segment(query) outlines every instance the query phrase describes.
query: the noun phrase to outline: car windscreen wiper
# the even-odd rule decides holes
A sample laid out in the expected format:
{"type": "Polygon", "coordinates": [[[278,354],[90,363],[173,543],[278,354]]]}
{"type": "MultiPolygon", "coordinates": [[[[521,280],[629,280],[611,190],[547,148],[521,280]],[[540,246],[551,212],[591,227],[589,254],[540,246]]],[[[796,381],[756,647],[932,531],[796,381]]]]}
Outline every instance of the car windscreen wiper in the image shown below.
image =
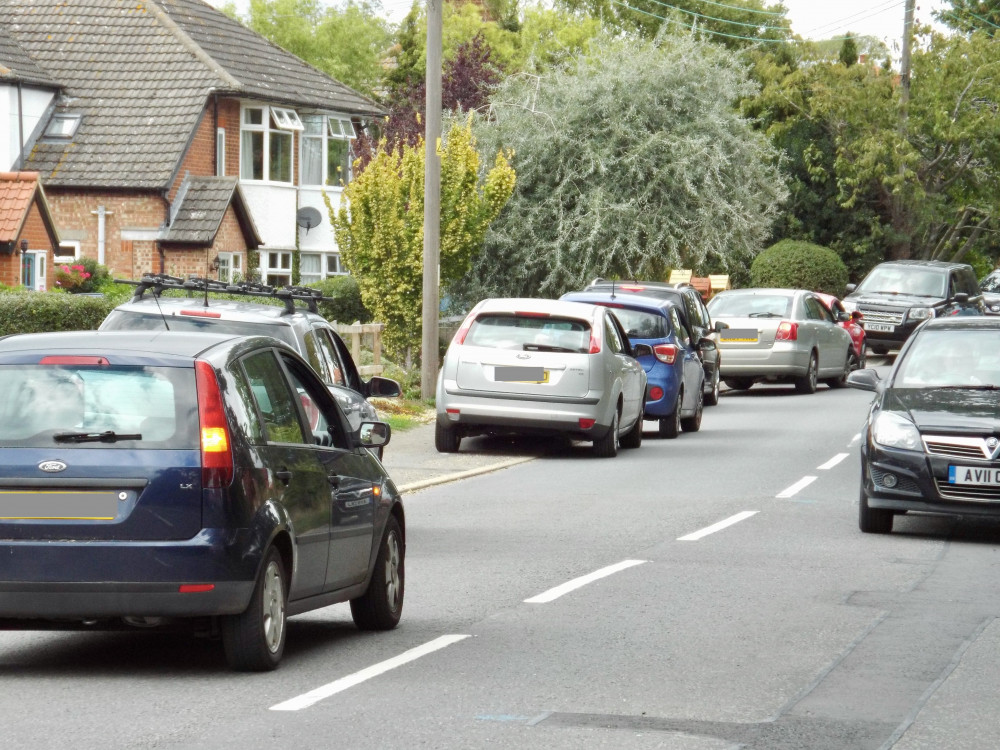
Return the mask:
{"type": "Polygon", "coordinates": [[[580,353],[578,349],[574,349],[565,347],[550,345],[530,343],[532,344],[523,344],[523,350],[528,351],[564,352],[569,353],[580,353]]]}
{"type": "Polygon", "coordinates": [[[1000,390],[1000,385],[990,384],[970,384],[966,385],[955,385],[937,386],[936,389],[947,390],[970,390],[993,391],[1000,390]]]}
{"type": "Polygon", "coordinates": [[[747,317],[754,318],[771,318],[784,317],[783,315],[773,312],[767,311],[765,312],[757,312],[749,313],[747,317]]]}
{"type": "Polygon", "coordinates": [[[75,432],[59,433],[52,436],[55,442],[81,443],[90,442],[97,442],[112,443],[123,440],[138,440],[142,438],[141,434],[119,434],[111,430],[103,432],[75,432]]]}

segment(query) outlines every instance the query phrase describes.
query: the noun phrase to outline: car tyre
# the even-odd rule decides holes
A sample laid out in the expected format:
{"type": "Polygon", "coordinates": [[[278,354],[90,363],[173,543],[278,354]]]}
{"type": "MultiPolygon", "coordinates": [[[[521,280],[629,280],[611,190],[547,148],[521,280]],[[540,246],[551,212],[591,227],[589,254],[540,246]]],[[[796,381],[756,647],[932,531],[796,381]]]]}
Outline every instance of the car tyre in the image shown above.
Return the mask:
{"type": "Polygon", "coordinates": [[[720,377],[718,367],[715,368],[710,390],[704,395],[704,404],[708,406],[714,406],[719,403],[720,393],[720,377]]]}
{"type": "Polygon", "coordinates": [[[818,359],[815,351],[810,353],[810,358],[806,373],[804,376],[795,379],[795,389],[798,393],[807,394],[815,393],[817,389],[818,359]]]}
{"type": "Polygon", "coordinates": [[[681,405],[683,401],[683,389],[679,389],[677,398],[673,412],[669,417],[659,419],[659,434],[661,438],[670,439],[677,438],[682,429],[681,418],[681,405]]]}
{"type": "Polygon", "coordinates": [[[460,445],[462,439],[456,427],[448,425],[443,425],[438,421],[435,426],[435,446],[438,452],[445,453],[453,453],[458,452],[460,445]]]}
{"type": "Polygon", "coordinates": [[[699,391],[698,397],[698,401],[694,415],[681,419],[681,425],[684,432],[696,432],[700,430],[703,415],[704,399],[703,392],[699,391]]]}
{"type": "Polygon", "coordinates": [[[249,605],[243,613],[222,617],[220,624],[223,647],[228,664],[237,671],[270,671],[277,667],[282,657],[286,638],[286,581],[283,563],[277,550],[271,547],[265,556],[260,575],[255,585],[249,605]]]}
{"type": "Polygon", "coordinates": [[[723,381],[727,387],[733,390],[747,390],[752,387],[754,380],[751,378],[727,378],[723,381]]]}
{"type": "Polygon", "coordinates": [[[889,534],[892,530],[894,514],[888,510],[871,508],[862,482],[859,501],[859,527],[862,532],[866,533],[889,534]]]}
{"type": "Polygon", "coordinates": [[[350,600],[351,615],[356,625],[360,630],[389,630],[395,628],[400,619],[403,605],[405,584],[405,568],[404,564],[405,550],[400,525],[395,516],[390,515],[382,538],[371,579],[363,596],[350,600]]]}
{"type": "Polygon", "coordinates": [[[848,376],[852,372],[857,369],[857,357],[852,347],[849,346],[844,370],[840,376],[828,380],[827,383],[830,388],[841,388],[846,386],[848,376]]]}
{"type": "Polygon", "coordinates": [[[641,409],[636,422],[632,429],[624,436],[620,439],[620,446],[624,448],[632,449],[640,447],[642,442],[642,435],[644,416],[644,405],[641,409]]]}
{"type": "MultiPolygon", "coordinates": [[[[612,420],[612,425],[605,435],[594,441],[593,446],[594,452],[598,457],[607,458],[616,457],[619,445],[619,412],[615,409],[612,420]]],[[[641,421],[640,423],[640,432],[641,430],[641,421]]]]}

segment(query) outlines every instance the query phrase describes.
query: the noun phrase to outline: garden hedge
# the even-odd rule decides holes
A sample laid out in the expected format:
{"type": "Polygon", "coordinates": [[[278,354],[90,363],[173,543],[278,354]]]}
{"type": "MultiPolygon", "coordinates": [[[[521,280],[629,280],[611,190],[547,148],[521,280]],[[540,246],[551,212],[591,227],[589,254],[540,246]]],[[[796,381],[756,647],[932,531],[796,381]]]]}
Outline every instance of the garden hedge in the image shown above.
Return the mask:
{"type": "Polygon", "coordinates": [[[120,302],[103,296],[39,292],[11,292],[0,294],[0,335],[54,331],[89,330],[97,329],[108,313],[120,302]]]}
{"type": "Polygon", "coordinates": [[[785,239],[761,252],[753,262],[750,269],[751,285],[757,287],[794,288],[828,293],[840,297],[844,295],[848,277],[848,271],[842,259],[832,249],[806,242],[785,239]]]}

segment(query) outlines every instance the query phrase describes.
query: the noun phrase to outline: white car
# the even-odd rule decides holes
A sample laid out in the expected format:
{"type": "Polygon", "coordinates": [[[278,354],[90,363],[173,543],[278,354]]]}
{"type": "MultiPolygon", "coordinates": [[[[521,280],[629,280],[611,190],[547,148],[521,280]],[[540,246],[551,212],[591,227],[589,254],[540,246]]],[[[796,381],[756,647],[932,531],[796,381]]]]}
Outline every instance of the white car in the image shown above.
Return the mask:
{"type": "Polygon", "coordinates": [[[597,456],[615,457],[619,447],[638,447],[641,443],[647,375],[635,356],[653,356],[649,345],[632,346],[612,310],[598,305],[542,299],[484,299],[471,311],[455,335],[444,358],[437,386],[435,447],[442,452],[458,451],[462,437],[491,433],[555,434],[593,442],[597,456]]]}

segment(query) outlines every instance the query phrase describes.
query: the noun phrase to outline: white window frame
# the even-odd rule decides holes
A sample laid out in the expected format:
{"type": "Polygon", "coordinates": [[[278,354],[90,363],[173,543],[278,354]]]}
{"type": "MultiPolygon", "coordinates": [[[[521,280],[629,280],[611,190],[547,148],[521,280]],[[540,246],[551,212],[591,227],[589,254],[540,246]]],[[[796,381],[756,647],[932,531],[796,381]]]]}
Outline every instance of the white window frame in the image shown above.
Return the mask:
{"type": "Polygon", "coordinates": [[[325,273],[326,277],[335,276],[349,275],[348,271],[343,268],[339,252],[329,252],[325,254],[325,273]]]}
{"type": "Polygon", "coordinates": [[[32,250],[30,249],[22,252],[21,280],[22,284],[27,288],[37,291],[46,291],[47,287],[47,251],[43,250],[32,250]],[[33,264],[34,278],[31,285],[24,284],[23,283],[24,279],[23,263],[26,256],[34,257],[33,264]]]}
{"type": "Polygon", "coordinates": [[[218,255],[219,261],[218,280],[228,283],[233,283],[236,275],[243,276],[243,253],[221,252],[218,255]]]}
{"type": "Polygon", "coordinates": [[[216,176],[225,176],[226,172],[226,132],[224,128],[218,127],[216,135],[216,176]]]}
{"type": "Polygon", "coordinates": [[[339,175],[336,180],[331,180],[329,165],[330,157],[329,150],[331,141],[348,141],[355,140],[357,136],[353,123],[349,118],[332,115],[321,115],[324,119],[320,134],[300,135],[299,178],[299,185],[306,186],[341,189],[340,181],[341,177],[345,185],[351,181],[351,163],[349,158],[346,166],[346,174],[339,175]],[[321,179],[319,183],[305,181],[305,173],[306,163],[304,151],[306,139],[317,140],[322,138],[321,179]]]}
{"type": "Polygon", "coordinates": [[[77,261],[81,255],[81,241],[61,241],[56,251],[64,253],[62,254],[54,255],[53,260],[54,264],[65,264],[77,261]],[[71,251],[68,254],[63,251],[71,251]]]}
{"type": "Polygon", "coordinates": [[[261,250],[261,272],[263,284],[276,285],[272,278],[276,276],[287,277],[287,282],[290,286],[292,275],[292,251],[288,250],[261,250]]]}
{"type": "Polygon", "coordinates": [[[300,118],[295,110],[258,104],[245,104],[241,106],[240,127],[240,179],[244,181],[286,185],[293,184],[296,171],[294,141],[294,133],[303,129],[300,118]],[[289,158],[290,162],[287,179],[271,179],[271,139],[273,135],[290,138],[289,158]],[[244,174],[244,140],[243,133],[262,133],[261,179],[252,176],[244,174]],[[261,123],[249,123],[248,112],[257,111],[261,113],[261,123]]]}

